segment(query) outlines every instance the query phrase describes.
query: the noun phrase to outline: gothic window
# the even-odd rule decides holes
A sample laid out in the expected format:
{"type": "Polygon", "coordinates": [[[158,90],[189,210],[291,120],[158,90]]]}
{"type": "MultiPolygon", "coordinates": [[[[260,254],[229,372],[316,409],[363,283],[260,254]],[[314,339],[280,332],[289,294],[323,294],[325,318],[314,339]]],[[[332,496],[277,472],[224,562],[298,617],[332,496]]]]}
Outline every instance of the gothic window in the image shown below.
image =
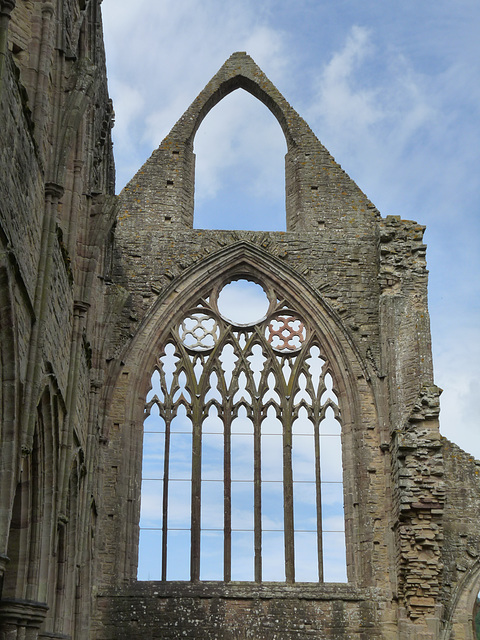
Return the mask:
{"type": "Polygon", "coordinates": [[[345,546],[340,425],[341,416],[331,366],[325,355],[319,335],[293,303],[283,298],[267,280],[259,284],[241,278],[214,286],[183,313],[160,345],[145,407],[144,447],[140,533],[139,579],[245,581],[345,581],[345,546]]]}

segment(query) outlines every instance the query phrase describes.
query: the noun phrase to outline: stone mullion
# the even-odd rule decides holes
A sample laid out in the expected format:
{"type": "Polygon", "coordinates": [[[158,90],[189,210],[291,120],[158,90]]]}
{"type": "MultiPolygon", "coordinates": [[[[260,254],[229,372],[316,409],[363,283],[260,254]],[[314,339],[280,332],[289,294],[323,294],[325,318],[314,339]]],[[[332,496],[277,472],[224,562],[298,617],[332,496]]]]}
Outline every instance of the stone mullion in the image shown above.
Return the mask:
{"type": "Polygon", "coordinates": [[[201,531],[201,465],[202,431],[203,405],[200,401],[203,397],[194,397],[192,393],[192,415],[191,415],[193,431],[192,436],[192,475],[191,498],[191,551],[190,574],[191,581],[199,581],[200,577],[200,553],[201,531]]]}
{"type": "MultiPolygon", "coordinates": [[[[265,363],[258,386],[258,399],[252,372],[247,363],[248,378],[251,383],[249,390],[252,396],[252,413],[251,417],[254,428],[254,578],[256,582],[262,582],[262,495],[261,472],[261,431],[262,409],[261,401],[267,384],[268,368],[265,363]]],[[[245,351],[251,347],[252,339],[246,344],[245,351]]],[[[265,345],[262,346],[265,351],[265,345]]]]}
{"type": "Polygon", "coordinates": [[[226,344],[231,343],[238,351],[238,346],[231,333],[231,327],[227,326],[222,329],[222,337],[214,349],[211,358],[213,365],[209,373],[214,370],[217,374],[217,387],[223,399],[221,415],[224,427],[224,546],[223,552],[224,556],[224,581],[231,581],[231,536],[232,532],[231,515],[231,489],[232,485],[231,474],[231,425],[234,414],[233,399],[236,391],[235,387],[238,376],[238,359],[229,386],[225,378],[225,372],[219,358],[226,344]]]}
{"type": "MultiPolygon", "coordinates": [[[[308,409],[309,416],[313,415],[312,414],[312,408],[315,403],[316,399],[316,392],[313,385],[312,374],[311,376],[310,368],[306,362],[305,356],[302,361],[302,366],[303,372],[306,378],[307,383],[306,386],[306,390],[310,398],[310,401],[308,409]]],[[[305,355],[308,355],[308,351],[307,351],[305,355]]]]}
{"type": "Polygon", "coordinates": [[[294,549],[294,524],[293,501],[293,480],[292,457],[292,423],[291,419],[292,407],[292,399],[287,399],[282,408],[283,436],[283,481],[284,515],[284,537],[285,559],[285,566],[286,582],[295,582],[294,549]]]}
{"type": "MultiPolygon", "coordinates": [[[[238,364],[242,363],[242,369],[245,373],[247,379],[245,387],[247,393],[250,394],[251,402],[249,416],[254,426],[254,578],[256,582],[262,582],[262,498],[261,493],[262,489],[261,480],[261,427],[262,411],[261,400],[257,395],[253,373],[245,356],[248,352],[251,346],[251,336],[244,348],[240,353],[240,359],[238,364]]],[[[261,390],[261,382],[259,387],[261,390]]],[[[261,393],[257,394],[261,397],[261,393]]]]}
{"type": "Polygon", "coordinates": [[[178,376],[176,370],[173,377],[169,392],[168,391],[163,363],[159,361],[161,366],[159,368],[160,382],[164,397],[162,416],[165,422],[164,464],[163,483],[162,510],[162,557],[161,580],[166,582],[167,576],[167,560],[168,538],[168,503],[169,481],[170,446],[171,434],[171,425],[175,412],[175,408],[173,405],[173,399],[175,387],[175,383],[178,376]]]}
{"type": "Polygon", "coordinates": [[[162,502],[162,561],[161,578],[163,582],[167,579],[167,552],[168,530],[168,494],[169,472],[170,441],[171,429],[171,411],[165,411],[164,421],[165,419],[165,432],[164,455],[163,491],[162,502]]]}
{"type": "Polygon", "coordinates": [[[320,435],[319,431],[320,415],[320,407],[315,406],[313,411],[314,423],[314,436],[315,458],[315,474],[316,496],[317,536],[318,572],[318,576],[319,582],[323,582],[324,578],[323,565],[322,510],[321,474],[320,451],[320,435]]]}
{"type": "Polygon", "coordinates": [[[165,420],[165,416],[161,412],[164,411],[166,416],[167,412],[165,409],[167,400],[167,398],[169,395],[163,364],[159,359],[156,367],[159,373],[160,379],[160,388],[163,394],[164,402],[160,404],[161,408],[160,412],[162,416],[165,420]]]}
{"type": "Polygon", "coordinates": [[[317,394],[314,388],[312,378],[309,367],[305,366],[304,371],[307,378],[307,390],[312,400],[311,404],[308,408],[308,418],[313,421],[314,432],[315,481],[316,513],[317,558],[318,578],[319,582],[323,582],[324,578],[323,563],[323,538],[322,515],[321,467],[320,460],[320,421],[324,415],[325,411],[325,407],[320,407],[320,398],[323,392],[321,389],[324,384],[323,375],[319,380],[319,388],[317,394]]]}
{"type": "Polygon", "coordinates": [[[231,506],[231,424],[232,414],[231,401],[229,398],[224,405],[225,409],[222,416],[222,420],[224,425],[224,580],[227,582],[231,580],[231,541],[232,529],[231,506]]]}
{"type": "Polygon", "coordinates": [[[283,483],[284,505],[284,534],[285,566],[286,582],[295,582],[295,554],[294,521],[293,479],[292,448],[293,444],[292,429],[293,414],[296,413],[296,408],[293,403],[298,387],[298,379],[301,372],[303,360],[302,356],[297,356],[291,365],[291,373],[289,381],[286,385],[287,393],[282,398],[283,450],[283,483]]]}
{"type": "Polygon", "coordinates": [[[316,505],[317,521],[317,541],[318,563],[318,572],[319,582],[324,582],[323,546],[323,529],[322,506],[321,458],[320,422],[325,418],[326,409],[328,405],[321,405],[321,397],[326,390],[325,377],[328,366],[326,361],[322,368],[316,399],[313,408],[314,430],[315,462],[316,505]]]}
{"type": "Polygon", "coordinates": [[[257,410],[253,416],[254,432],[254,547],[255,551],[254,560],[254,576],[256,582],[262,582],[262,509],[261,486],[261,426],[260,417],[257,410]]]}
{"type": "MultiPolygon", "coordinates": [[[[222,341],[217,343],[205,366],[204,372],[205,380],[209,381],[211,373],[215,372],[217,376],[217,388],[223,399],[221,408],[216,400],[209,406],[216,406],[219,410],[219,416],[223,422],[224,432],[224,470],[223,474],[224,488],[224,539],[223,543],[224,569],[224,581],[227,582],[231,580],[231,534],[232,530],[231,519],[231,426],[233,409],[232,404],[233,393],[228,390],[219,357],[226,342],[224,333],[222,341]]],[[[208,416],[208,410],[204,411],[208,416]]]]}

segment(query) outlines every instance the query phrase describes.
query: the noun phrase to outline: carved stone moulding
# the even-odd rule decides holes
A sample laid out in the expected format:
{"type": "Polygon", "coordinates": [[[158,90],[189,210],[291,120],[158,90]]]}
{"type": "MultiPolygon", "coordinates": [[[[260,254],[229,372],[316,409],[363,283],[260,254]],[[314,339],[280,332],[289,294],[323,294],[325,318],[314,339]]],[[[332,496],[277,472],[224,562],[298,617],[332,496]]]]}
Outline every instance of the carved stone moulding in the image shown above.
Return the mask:
{"type": "Polygon", "coordinates": [[[45,618],[49,607],[46,603],[41,603],[33,601],[18,599],[4,599],[0,601],[0,622],[4,625],[15,625],[28,627],[39,628],[45,618]]]}

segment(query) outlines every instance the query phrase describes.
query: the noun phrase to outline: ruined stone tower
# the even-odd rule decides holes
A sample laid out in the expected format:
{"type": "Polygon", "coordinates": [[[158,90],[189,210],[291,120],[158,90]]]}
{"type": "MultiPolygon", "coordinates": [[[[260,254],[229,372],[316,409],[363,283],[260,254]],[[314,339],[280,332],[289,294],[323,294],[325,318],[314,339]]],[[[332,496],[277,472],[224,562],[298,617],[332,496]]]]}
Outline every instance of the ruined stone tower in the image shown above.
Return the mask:
{"type": "Polygon", "coordinates": [[[231,56],[120,195],[115,197],[111,137],[113,110],[107,92],[99,0],[0,0],[0,577],[0,639],[61,638],[103,640],[189,638],[472,640],[475,602],[480,586],[480,464],[438,434],[439,389],[434,385],[427,304],[427,276],[422,225],[395,217],[383,218],[250,57],[242,52],[231,56]],[[194,136],[204,117],[227,93],[245,89],[273,112],[286,138],[286,233],[194,230],[194,136]],[[223,303],[226,289],[253,286],[265,305],[247,319],[223,303]],[[156,547],[158,572],[151,579],[137,580],[140,522],[147,555],[156,547]],[[151,459],[158,465],[149,477],[151,459]]]}

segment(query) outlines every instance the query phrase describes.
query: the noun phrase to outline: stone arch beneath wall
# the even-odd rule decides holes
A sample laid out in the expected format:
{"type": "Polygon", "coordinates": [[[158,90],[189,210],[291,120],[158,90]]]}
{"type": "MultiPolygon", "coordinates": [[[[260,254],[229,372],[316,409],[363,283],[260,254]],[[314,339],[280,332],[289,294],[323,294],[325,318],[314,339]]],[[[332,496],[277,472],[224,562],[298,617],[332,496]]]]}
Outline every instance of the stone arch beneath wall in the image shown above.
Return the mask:
{"type": "MultiPolygon", "coordinates": [[[[169,328],[180,320],[183,310],[194,298],[201,297],[217,282],[225,283],[238,278],[250,279],[256,282],[270,281],[277,291],[294,301],[298,309],[315,327],[322,340],[343,409],[342,415],[345,485],[344,494],[345,498],[348,578],[353,583],[369,578],[369,552],[361,553],[362,542],[359,533],[365,526],[361,512],[352,506],[359,503],[358,487],[355,479],[365,461],[354,453],[358,448],[355,444],[356,438],[361,438],[362,426],[366,420],[376,421],[376,413],[371,413],[375,402],[365,366],[337,315],[323,299],[300,277],[279,260],[255,246],[241,241],[206,258],[176,279],[143,319],[136,334],[122,356],[122,364],[108,382],[109,393],[104,437],[106,444],[104,467],[108,476],[111,468],[116,477],[105,478],[105,486],[113,486],[119,477],[128,479],[128,484],[116,493],[122,493],[121,504],[112,501],[106,511],[122,513],[122,520],[111,518],[106,526],[112,526],[111,534],[117,542],[116,549],[115,570],[113,578],[120,584],[135,578],[138,546],[138,529],[140,498],[141,462],[145,400],[156,357],[156,348],[169,328]]],[[[383,466],[378,463],[379,474],[383,466]]]]}
{"type": "Polygon", "coordinates": [[[480,559],[477,559],[468,570],[452,595],[448,606],[446,619],[441,636],[442,640],[452,640],[455,638],[463,638],[466,640],[476,640],[474,629],[474,616],[476,609],[476,602],[480,592],[480,559]]]}

